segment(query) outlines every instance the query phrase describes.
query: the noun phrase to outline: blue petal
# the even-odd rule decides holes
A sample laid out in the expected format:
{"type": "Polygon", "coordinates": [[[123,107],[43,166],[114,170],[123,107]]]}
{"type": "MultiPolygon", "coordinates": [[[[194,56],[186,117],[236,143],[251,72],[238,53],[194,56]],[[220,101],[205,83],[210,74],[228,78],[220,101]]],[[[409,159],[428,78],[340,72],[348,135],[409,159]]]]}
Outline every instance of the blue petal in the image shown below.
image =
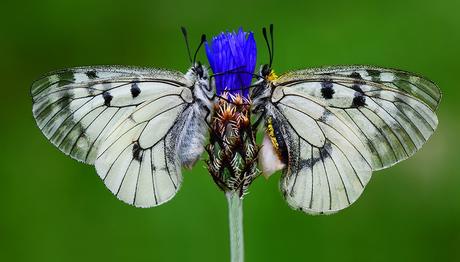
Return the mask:
{"type": "Polygon", "coordinates": [[[219,74],[215,76],[216,93],[220,95],[227,89],[233,95],[239,94],[248,97],[249,93],[248,87],[251,85],[252,79],[252,75],[255,69],[257,52],[255,39],[252,32],[248,33],[244,32],[242,28],[239,28],[238,32],[223,32],[218,35],[213,37],[211,44],[205,43],[206,54],[211,68],[214,74],[219,74]]]}

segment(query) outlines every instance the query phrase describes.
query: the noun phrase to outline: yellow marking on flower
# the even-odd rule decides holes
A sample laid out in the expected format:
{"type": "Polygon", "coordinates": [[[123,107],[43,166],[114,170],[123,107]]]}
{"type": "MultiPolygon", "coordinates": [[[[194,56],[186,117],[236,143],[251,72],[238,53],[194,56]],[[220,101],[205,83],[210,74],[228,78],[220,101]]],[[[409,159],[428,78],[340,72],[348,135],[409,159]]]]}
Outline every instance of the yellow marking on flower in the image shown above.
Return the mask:
{"type": "Polygon", "coordinates": [[[278,75],[275,75],[277,74],[273,71],[275,70],[271,70],[270,74],[267,76],[267,79],[270,81],[274,81],[278,79],[278,75]]]}

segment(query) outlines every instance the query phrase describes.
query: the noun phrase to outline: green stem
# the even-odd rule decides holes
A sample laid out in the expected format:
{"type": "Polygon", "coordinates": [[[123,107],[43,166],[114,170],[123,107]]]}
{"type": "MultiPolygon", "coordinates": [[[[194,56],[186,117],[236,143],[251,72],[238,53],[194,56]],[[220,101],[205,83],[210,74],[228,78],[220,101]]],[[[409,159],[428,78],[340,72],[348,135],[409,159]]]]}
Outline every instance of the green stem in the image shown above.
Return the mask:
{"type": "Polygon", "coordinates": [[[238,193],[234,192],[225,192],[228,203],[229,219],[231,250],[231,262],[244,262],[244,250],[243,227],[243,202],[242,198],[240,198],[238,193]]]}

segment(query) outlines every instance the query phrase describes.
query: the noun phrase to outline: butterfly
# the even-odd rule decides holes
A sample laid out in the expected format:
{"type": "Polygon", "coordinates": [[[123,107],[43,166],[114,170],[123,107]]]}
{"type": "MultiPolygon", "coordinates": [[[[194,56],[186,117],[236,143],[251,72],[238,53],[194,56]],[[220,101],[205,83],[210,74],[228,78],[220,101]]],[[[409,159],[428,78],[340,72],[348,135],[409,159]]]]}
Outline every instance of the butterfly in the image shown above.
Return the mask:
{"type": "Polygon", "coordinates": [[[206,40],[203,36],[192,61],[186,30],[182,29],[192,67],[184,74],[173,70],[107,66],[103,67],[83,67],[67,69],[48,74],[33,83],[31,90],[33,101],[33,114],[38,126],[47,138],[64,153],[81,162],[94,165],[98,174],[108,189],[121,200],[137,207],[150,207],[159,205],[171,199],[176,193],[182,183],[181,166],[192,167],[204,150],[203,146],[207,131],[207,122],[215,94],[209,83],[209,75],[206,67],[195,61],[199,49],[206,40]]]}
{"type": "Polygon", "coordinates": [[[277,76],[271,68],[273,59],[273,25],[270,25],[271,45],[268,40],[267,29],[262,30],[269,52],[271,62],[260,67],[260,78],[254,85],[251,91],[253,111],[264,120],[266,129],[262,148],[259,158],[263,172],[268,175],[281,168],[283,173],[280,183],[281,192],[291,207],[312,214],[327,214],[336,212],[349,206],[360,196],[371,177],[373,171],[384,169],[412,156],[432,135],[438,124],[436,113],[442,95],[440,89],[431,81],[421,76],[400,70],[368,66],[333,66],[322,68],[313,68],[290,72],[277,76]]]}

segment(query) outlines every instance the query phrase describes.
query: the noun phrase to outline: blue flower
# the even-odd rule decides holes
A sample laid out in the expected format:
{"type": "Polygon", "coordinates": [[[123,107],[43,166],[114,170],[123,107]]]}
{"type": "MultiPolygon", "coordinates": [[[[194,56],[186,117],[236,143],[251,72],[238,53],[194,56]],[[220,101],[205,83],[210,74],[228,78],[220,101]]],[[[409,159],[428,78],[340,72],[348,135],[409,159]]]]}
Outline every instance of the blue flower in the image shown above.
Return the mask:
{"type": "Polygon", "coordinates": [[[227,89],[231,95],[239,94],[247,98],[249,94],[248,88],[251,84],[252,80],[252,75],[255,69],[257,52],[255,39],[252,32],[244,32],[241,27],[236,34],[236,32],[223,32],[218,35],[213,37],[210,46],[206,41],[205,47],[208,60],[212,70],[216,74],[215,78],[216,92],[219,96],[227,89]]]}

